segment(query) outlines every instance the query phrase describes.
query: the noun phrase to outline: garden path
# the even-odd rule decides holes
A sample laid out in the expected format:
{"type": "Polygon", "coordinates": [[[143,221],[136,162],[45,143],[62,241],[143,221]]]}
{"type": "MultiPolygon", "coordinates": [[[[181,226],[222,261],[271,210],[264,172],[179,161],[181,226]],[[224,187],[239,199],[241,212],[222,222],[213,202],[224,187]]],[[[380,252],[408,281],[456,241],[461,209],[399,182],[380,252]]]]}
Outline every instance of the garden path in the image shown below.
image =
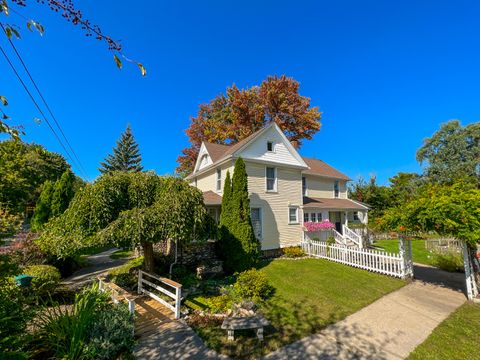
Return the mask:
{"type": "Polygon", "coordinates": [[[64,284],[70,287],[79,288],[89,284],[98,278],[98,276],[106,274],[112,268],[125,264],[130,258],[111,259],[110,255],[119,249],[113,248],[96,254],[87,256],[88,266],[78,270],[69,277],[65,279],[64,284]]]}
{"type": "Polygon", "coordinates": [[[341,321],[329,326],[322,331],[279,349],[264,358],[269,360],[292,359],[403,359],[421,343],[425,340],[437,325],[467,300],[464,294],[464,275],[459,273],[449,273],[432,267],[416,265],[414,269],[416,280],[400,289],[385,296],[341,321]]]}

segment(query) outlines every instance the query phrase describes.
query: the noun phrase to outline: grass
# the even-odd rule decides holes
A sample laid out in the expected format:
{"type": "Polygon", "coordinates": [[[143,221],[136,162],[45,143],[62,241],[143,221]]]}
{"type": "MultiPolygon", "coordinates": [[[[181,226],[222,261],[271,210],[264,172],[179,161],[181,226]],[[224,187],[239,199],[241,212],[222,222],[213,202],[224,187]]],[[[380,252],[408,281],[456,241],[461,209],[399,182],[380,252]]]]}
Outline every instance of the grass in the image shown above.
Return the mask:
{"type": "Polygon", "coordinates": [[[134,255],[134,251],[130,250],[121,249],[112,253],[110,256],[111,259],[115,259],[128,258],[133,256],[134,255]]]}
{"type": "MultiPolygon", "coordinates": [[[[297,261],[279,260],[264,263],[263,268],[275,290],[273,297],[259,306],[264,315],[270,322],[271,326],[265,329],[265,339],[263,344],[258,341],[252,331],[235,332],[236,342],[227,342],[225,330],[220,329],[221,322],[217,320],[207,321],[203,319],[198,319],[191,324],[194,328],[210,347],[229,356],[247,359],[258,357],[301,338],[317,332],[328,325],[336,322],[357,311],[386,294],[403,286],[405,281],[365,271],[320,259],[302,259],[297,261]]],[[[198,302],[202,304],[201,297],[198,302]]]]}
{"type": "MultiPolygon", "coordinates": [[[[434,258],[433,254],[428,251],[425,247],[425,240],[411,240],[412,244],[412,253],[413,261],[419,263],[432,266],[435,266],[434,258]]],[[[395,253],[399,253],[399,248],[398,239],[393,239],[389,240],[379,240],[374,242],[374,245],[383,249],[388,252],[395,253]]]]}
{"type": "Polygon", "coordinates": [[[480,305],[471,303],[466,303],[453,313],[435,329],[430,336],[411,353],[408,358],[410,360],[429,360],[427,359],[443,360],[480,359],[480,354],[478,348],[480,341],[480,305]]]}
{"type": "Polygon", "coordinates": [[[117,276],[123,274],[128,274],[132,268],[141,266],[143,263],[143,256],[141,256],[131,260],[120,266],[111,269],[108,273],[109,275],[113,276],[117,276]]]}
{"type": "MultiPolygon", "coordinates": [[[[461,255],[456,253],[438,254],[428,251],[425,247],[425,240],[410,240],[412,243],[412,253],[413,261],[417,263],[437,267],[450,272],[463,271],[463,259],[461,255]]],[[[393,239],[389,240],[379,240],[374,243],[375,246],[383,249],[388,252],[395,253],[399,253],[399,248],[398,239],[393,239]]]]}

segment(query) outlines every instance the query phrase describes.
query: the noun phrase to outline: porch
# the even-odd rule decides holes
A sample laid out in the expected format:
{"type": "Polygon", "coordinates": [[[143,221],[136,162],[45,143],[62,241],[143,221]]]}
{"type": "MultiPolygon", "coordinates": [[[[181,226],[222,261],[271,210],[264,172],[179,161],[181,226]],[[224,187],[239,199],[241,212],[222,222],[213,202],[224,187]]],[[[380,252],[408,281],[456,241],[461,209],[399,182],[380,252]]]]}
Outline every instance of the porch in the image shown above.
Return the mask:
{"type": "Polygon", "coordinates": [[[348,199],[332,198],[319,198],[303,197],[303,223],[308,222],[319,222],[328,220],[336,226],[332,231],[322,231],[315,235],[320,241],[326,241],[328,237],[333,236],[338,243],[356,245],[360,246],[360,243],[364,243],[367,237],[366,228],[368,221],[368,207],[364,204],[348,199]]]}

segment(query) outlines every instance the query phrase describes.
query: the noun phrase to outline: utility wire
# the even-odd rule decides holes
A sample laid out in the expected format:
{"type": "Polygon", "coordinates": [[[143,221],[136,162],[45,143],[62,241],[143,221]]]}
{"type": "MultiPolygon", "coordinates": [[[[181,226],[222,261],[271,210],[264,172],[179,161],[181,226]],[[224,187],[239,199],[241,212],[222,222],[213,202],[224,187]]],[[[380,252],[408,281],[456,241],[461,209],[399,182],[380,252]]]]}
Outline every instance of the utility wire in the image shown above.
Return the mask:
{"type": "MultiPolygon", "coordinates": [[[[22,57],[13,42],[9,37],[8,40],[26,72],[28,76],[35,88],[41,99],[55,123],[67,145],[77,162],[79,169],[83,174],[87,178],[86,172],[79,158],[71,145],[62,128],[56,118],[47,102],[32,76],[22,57]]],[[[1,28],[5,31],[4,24],[0,23],[1,28]]]]}
{"type": "Polygon", "coordinates": [[[1,45],[0,46],[0,52],[2,53],[12,69],[18,79],[22,85],[32,101],[35,105],[37,109],[43,117],[56,138],[66,153],[72,163],[74,162],[74,161],[69,152],[50,123],[40,107],[19,74],[7,55],[1,45]]]}

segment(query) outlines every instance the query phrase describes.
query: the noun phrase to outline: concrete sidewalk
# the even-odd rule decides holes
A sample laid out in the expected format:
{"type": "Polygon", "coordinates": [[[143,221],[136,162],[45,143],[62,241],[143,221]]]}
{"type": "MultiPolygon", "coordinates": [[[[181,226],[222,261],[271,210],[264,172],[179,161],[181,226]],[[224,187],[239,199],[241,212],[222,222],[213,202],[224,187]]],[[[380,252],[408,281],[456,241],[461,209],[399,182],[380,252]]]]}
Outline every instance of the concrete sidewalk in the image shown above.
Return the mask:
{"type": "Polygon", "coordinates": [[[466,301],[466,297],[458,287],[462,287],[462,274],[451,274],[438,269],[422,266],[415,266],[415,275],[421,278],[386,296],[339,322],[330,326],[318,333],[286,346],[266,356],[264,359],[403,359],[430,335],[433,329],[438,325],[451,313],[466,301]]]}

